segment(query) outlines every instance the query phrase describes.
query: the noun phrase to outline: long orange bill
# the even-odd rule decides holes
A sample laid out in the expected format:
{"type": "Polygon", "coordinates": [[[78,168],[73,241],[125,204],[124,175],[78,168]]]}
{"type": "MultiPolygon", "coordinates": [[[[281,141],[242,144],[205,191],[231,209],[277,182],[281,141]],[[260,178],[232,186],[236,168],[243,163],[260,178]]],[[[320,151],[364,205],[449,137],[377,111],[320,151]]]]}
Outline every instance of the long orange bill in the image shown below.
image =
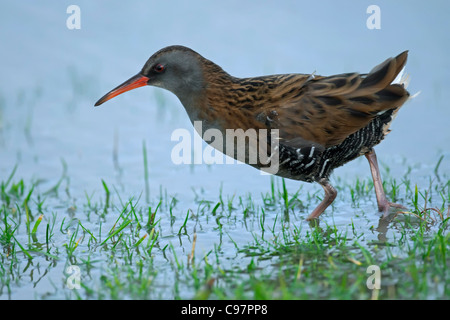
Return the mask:
{"type": "Polygon", "coordinates": [[[144,76],[140,74],[137,74],[117,87],[112,90],[106,94],[95,103],[95,106],[98,106],[111,99],[127,91],[140,87],[147,85],[149,78],[144,76]]]}

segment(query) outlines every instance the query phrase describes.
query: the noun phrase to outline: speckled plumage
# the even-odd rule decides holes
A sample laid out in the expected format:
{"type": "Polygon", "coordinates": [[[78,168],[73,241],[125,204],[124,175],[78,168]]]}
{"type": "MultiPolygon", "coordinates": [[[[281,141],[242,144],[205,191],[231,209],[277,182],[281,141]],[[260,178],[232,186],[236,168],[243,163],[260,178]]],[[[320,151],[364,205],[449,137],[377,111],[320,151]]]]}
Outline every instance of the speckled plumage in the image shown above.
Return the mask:
{"type": "MultiPolygon", "coordinates": [[[[168,89],[178,96],[192,121],[202,121],[204,130],[214,128],[225,134],[227,129],[267,129],[268,136],[263,138],[270,148],[270,131],[276,129],[279,133],[279,169],[277,175],[292,179],[310,182],[319,182],[324,188],[326,197],[307,219],[317,218],[334,199],[337,193],[329,183],[328,178],[334,169],[362,155],[368,158],[373,174],[377,166],[373,147],[379,143],[389,131],[389,127],[398,110],[410,95],[402,84],[391,84],[395,78],[404,67],[407,59],[406,51],[394,58],[389,58],[367,74],[349,73],[325,77],[308,74],[284,74],[245,78],[237,78],[230,75],[220,67],[189,48],[178,46],[170,46],[162,49],[151,56],[137,77],[148,84],[168,89]]],[[[378,173],[373,176],[376,186],[378,206],[386,214],[390,206],[399,206],[388,202],[380,189],[381,180],[378,173]]],[[[96,106],[116,95],[133,88],[126,82],[100,99],[96,106]]],[[[261,164],[251,164],[260,169],[261,164]]]]}

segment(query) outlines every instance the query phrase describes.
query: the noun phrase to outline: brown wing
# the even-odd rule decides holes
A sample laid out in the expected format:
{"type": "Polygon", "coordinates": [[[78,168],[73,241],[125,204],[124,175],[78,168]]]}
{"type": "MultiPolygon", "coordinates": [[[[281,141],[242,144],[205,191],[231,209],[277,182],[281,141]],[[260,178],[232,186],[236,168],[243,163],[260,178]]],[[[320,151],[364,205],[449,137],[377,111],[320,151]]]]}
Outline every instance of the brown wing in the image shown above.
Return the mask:
{"type": "Polygon", "coordinates": [[[339,144],[347,137],[365,126],[378,114],[383,111],[400,107],[407,99],[409,95],[403,86],[398,84],[391,84],[406,63],[407,55],[406,51],[396,57],[388,59],[376,67],[368,74],[349,73],[326,77],[318,77],[305,81],[304,77],[298,80],[302,83],[301,87],[294,83],[287,84],[297,88],[297,90],[290,90],[286,87],[283,92],[292,92],[266,108],[263,113],[268,119],[272,128],[278,128],[280,132],[280,137],[285,143],[300,147],[306,145],[320,145],[324,147],[328,147],[339,144]]]}

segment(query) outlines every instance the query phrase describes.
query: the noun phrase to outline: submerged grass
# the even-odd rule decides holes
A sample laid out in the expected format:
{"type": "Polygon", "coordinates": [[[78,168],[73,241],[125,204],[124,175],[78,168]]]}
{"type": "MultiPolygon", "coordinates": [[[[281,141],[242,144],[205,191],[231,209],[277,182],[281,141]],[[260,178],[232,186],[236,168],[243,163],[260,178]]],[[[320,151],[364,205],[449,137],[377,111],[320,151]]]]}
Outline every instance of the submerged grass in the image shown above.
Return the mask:
{"type": "MultiPolygon", "coordinates": [[[[438,161],[428,185],[424,188],[412,182],[410,169],[399,182],[386,173],[385,188],[390,198],[405,204],[411,209],[393,213],[388,220],[378,220],[373,211],[373,183],[368,179],[357,178],[352,186],[338,181],[339,197],[351,206],[345,223],[337,222],[340,210],[329,208],[321,222],[306,223],[305,216],[320,201],[321,193],[289,190],[284,180],[273,178],[266,194],[223,195],[221,191],[217,199],[206,199],[194,189],[195,201],[186,204],[162,190],[153,200],[146,191],[144,204],[139,197],[123,201],[119,192],[102,180],[103,196],[97,204],[87,192],[83,205],[76,205],[57,196],[62,177],[52,189],[52,194],[40,193],[38,184],[15,179],[17,165],[5,180],[0,182],[0,298],[23,298],[24,292],[32,291],[33,298],[93,299],[448,299],[450,295],[450,244],[449,227],[450,181],[445,174],[438,174],[442,156],[438,161]],[[70,285],[76,276],[80,277],[79,289],[70,285]],[[73,266],[79,267],[79,273],[72,273],[73,266]]],[[[147,152],[143,143],[144,160],[147,152]]]]}

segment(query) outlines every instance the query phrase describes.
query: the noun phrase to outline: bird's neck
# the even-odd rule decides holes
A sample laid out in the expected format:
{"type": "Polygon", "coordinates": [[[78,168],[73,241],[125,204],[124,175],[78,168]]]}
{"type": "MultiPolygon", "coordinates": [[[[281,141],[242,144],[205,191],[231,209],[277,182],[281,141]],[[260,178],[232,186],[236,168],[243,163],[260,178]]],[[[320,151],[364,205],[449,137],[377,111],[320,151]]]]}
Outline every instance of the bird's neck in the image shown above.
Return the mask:
{"type": "Polygon", "coordinates": [[[231,76],[219,66],[210,61],[205,59],[202,63],[202,86],[196,90],[188,92],[189,94],[178,96],[185,109],[189,116],[192,123],[196,121],[202,121],[204,129],[216,128],[222,131],[228,126],[224,120],[225,115],[237,107],[233,103],[233,97],[231,97],[231,93],[239,81],[239,79],[231,76]]]}

